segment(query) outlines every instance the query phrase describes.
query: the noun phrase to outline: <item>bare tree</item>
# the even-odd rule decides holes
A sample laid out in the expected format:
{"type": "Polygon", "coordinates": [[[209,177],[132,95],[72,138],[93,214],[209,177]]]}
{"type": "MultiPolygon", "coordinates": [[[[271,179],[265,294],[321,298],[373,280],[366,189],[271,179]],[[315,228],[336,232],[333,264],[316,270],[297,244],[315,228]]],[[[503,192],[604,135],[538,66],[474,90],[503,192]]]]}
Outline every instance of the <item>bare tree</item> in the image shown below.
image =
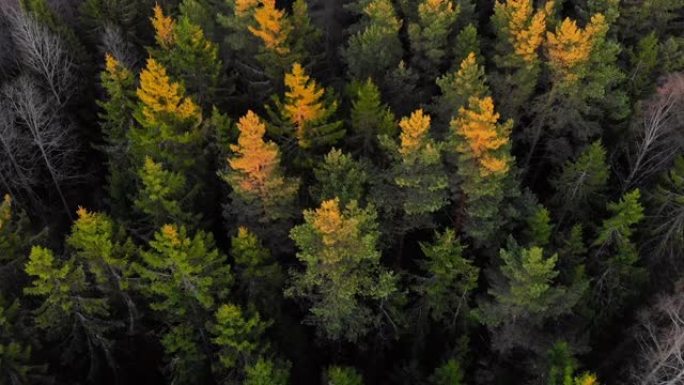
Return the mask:
{"type": "Polygon", "coordinates": [[[684,74],[675,73],[667,76],[663,84],[652,98],[644,103],[643,118],[637,133],[637,144],[629,153],[629,171],[623,185],[623,190],[626,191],[638,185],[648,177],[662,172],[681,148],[683,143],[674,136],[684,123],[684,117],[682,113],[684,106],[684,74]]]}
{"type": "Polygon", "coordinates": [[[637,339],[641,348],[632,372],[634,385],[679,385],[684,383],[684,293],[681,286],[675,294],[661,297],[653,307],[641,314],[638,328],[637,339]]]}
{"type": "Polygon", "coordinates": [[[16,118],[14,123],[30,141],[31,150],[38,154],[39,161],[44,167],[67,213],[71,218],[71,211],[64,195],[62,184],[67,181],[79,178],[73,162],[78,146],[68,125],[62,124],[59,118],[59,111],[54,104],[52,98],[46,98],[30,77],[23,75],[3,89],[3,95],[16,118]]]}
{"type": "Polygon", "coordinates": [[[51,32],[32,17],[22,10],[16,7],[4,7],[3,12],[10,25],[10,34],[17,51],[17,57],[20,67],[28,69],[41,79],[41,81],[60,107],[65,105],[73,94],[76,85],[75,70],[76,66],[64,43],[60,37],[51,32]]]}
{"type": "Polygon", "coordinates": [[[137,52],[135,52],[135,48],[127,41],[120,27],[110,23],[104,26],[102,34],[102,49],[103,53],[109,53],[128,68],[134,68],[137,63],[137,52]]]}

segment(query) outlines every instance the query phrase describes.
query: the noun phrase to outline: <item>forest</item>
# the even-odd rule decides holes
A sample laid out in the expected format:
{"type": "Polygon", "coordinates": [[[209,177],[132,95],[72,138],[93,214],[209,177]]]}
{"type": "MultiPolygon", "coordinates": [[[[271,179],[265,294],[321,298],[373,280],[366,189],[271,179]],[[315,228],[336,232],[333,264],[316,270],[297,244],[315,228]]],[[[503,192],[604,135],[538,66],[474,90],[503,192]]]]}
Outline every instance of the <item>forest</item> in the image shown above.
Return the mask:
{"type": "Polygon", "coordinates": [[[0,0],[0,385],[684,385],[684,0],[0,0]]]}

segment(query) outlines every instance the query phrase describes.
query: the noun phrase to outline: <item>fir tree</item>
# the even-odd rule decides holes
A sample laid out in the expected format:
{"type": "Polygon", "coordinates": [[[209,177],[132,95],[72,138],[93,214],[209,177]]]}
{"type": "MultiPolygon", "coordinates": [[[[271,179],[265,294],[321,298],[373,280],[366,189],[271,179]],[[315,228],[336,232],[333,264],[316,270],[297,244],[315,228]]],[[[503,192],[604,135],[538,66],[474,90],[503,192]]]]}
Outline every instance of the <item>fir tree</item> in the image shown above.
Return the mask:
{"type": "Polygon", "coordinates": [[[396,131],[396,124],[394,115],[387,105],[382,103],[380,91],[373,81],[370,78],[364,82],[354,82],[350,87],[350,93],[352,97],[352,106],[350,114],[351,135],[348,135],[348,139],[352,147],[358,152],[366,156],[372,156],[378,147],[377,135],[386,135],[393,138],[396,131]]]}
{"type": "Polygon", "coordinates": [[[356,201],[360,202],[364,200],[369,181],[369,176],[361,162],[355,160],[351,155],[345,154],[340,150],[333,148],[324,158],[323,162],[314,171],[314,173],[317,183],[310,187],[310,193],[314,200],[318,203],[335,198],[339,198],[341,204],[346,205],[352,201],[356,201]]]}
{"type": "Polygon", "coordinates": [[[326,373],[327,383],[330,385],[363,385],[363,380],[361,376],[354,368],[350,367],[331,366],[327,369],[326,373]]]}
{"type": "Polygon", "coordinates": [[[413,55],[412,63],[426,79],[433,79],[444,65],[448,52],[449,36],[459,14],[459,7],[454,5],[451,0],[423,0],[418,4],[417,19],[408,25],[408,34],[413,55]]]}
{"type": "Polygon", "coordinates": [[[259,359],[255,364],[251,365],[246,368],[246,377],[243,383],[245,385],[289,385],[289,363],[282,365],[278,365],[271,360],[259,359]]]}

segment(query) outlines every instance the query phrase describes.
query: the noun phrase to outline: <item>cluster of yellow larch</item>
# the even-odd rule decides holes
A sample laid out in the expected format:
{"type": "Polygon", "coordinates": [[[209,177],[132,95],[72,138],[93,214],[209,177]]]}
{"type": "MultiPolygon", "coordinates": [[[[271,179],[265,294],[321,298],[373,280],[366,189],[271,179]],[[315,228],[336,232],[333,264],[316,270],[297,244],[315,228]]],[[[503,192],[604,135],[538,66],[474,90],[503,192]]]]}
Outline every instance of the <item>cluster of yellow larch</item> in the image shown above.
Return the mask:
{"type": "Polygon", "coordinates": [[[401,145],[399,152],[404,156],[414,153],[419,150],[429,131],[431,119],[429,115],[423,113],[423,109],[418,109],[411,114],[410,117],[405,117],[401,119],[399,125],[402,130],[400,135],[401,145]]]}
{"type": "Polygon", "coordinates": [[[121,63],[109,53],[105,53],[105,70],[109,78],[119,83],[124,81],[132,77],[132,72],[120,64],[121,63]]]}
{"type": "Polygon", "coordinates": [[[569,81],[578,80],[580,67],[587,63],[590,59],[595,42],[603,37],[607,31],[608,27],[603,14],[595,14],[584,29],[578,27],[575,21],[568,18],[564,19],[554,32],[547,32],[547,53],[550,66],[559,78],[569,81]]]}
{"type": "Polygon", "coordinates": [[[305,130],[306,123],[315,122],[325,117],[327,110],[322,100],[325,90],[306,74],[303,68],[299,63],[295,63],[290,73],[285,74],[284,83],[288,90],[285,94],[284,112],[287,118],[296,128],[296,135],[302,147],[306,147],[305,130]]]}
{"type": "Polygon", "coordinates": [[[272,50],[281,55],[287,54],[290,50],[287,43],[288,38],[292,27],[289,21],[286,17],[285,12],[276,8],[275,0],[260,0],[261,6],[254,11],[254,16],[257,26],[249,26],[248,29],[252,34],[261,39],[267,49],[272,50]]]}
{"type": "Polygon", "coordinates": [[[339,239],[345,238],[344,234],[350,230],[345,228],[345,221],[341,213],[339,205],[339,199],[336,198],[322,202],[321,206],[315,210],[312,223],[314,228],[321,234],[323,244],[327,246],[332,246],[337,243],[339,239]]]}
{"type": "Polygon", "coordinates": [[[155,38],[160,47],[164,48],[168,48],[173,45],[175,37],[174,34],[175,22],[172,17],[164,15],[162,8],[157,3],[154,7],[154,16],[150,19],[155,31],[155,38]]]}
{"type": "Polygon", "coordinates": [[[158,114],[167,114],[180,120],[185,120],[192,119],[201,120],[201,113],[199,108],[189,97],[184,97],[181,85],[175,82],[171,82],[164,67],[153,58],[149,58],[145,69],[141,72],[140,79],[140,85],[136,93],[139,99],[143,104],[143,116],[149,124],[153,124],[158,121],[158,114]]]}
{"type": "Polygon", "coordinates": [[[418,9],[419,15],[423,18],[427,20],[432,20],[436,17],[442,17],[447,18],[452,16],[458,10],[453,6],[453,2],[450,0],[425,0],[419,4],[418,9]]]}
{"type": "Polygon", "coordinates": [[[519,56],[527,63],[535,63],[538,59],[538,49],[543,44],[546,27],[546,19],[550,14],[553,7],[553,1],[548,2],[544,8],[534,12],[534,9],[532,0],[508,0],[504,3],[495,3],[495,10],[505,13],[508,23],[508,32],[510,42],[513,46],[515,54],[519,56]]]}

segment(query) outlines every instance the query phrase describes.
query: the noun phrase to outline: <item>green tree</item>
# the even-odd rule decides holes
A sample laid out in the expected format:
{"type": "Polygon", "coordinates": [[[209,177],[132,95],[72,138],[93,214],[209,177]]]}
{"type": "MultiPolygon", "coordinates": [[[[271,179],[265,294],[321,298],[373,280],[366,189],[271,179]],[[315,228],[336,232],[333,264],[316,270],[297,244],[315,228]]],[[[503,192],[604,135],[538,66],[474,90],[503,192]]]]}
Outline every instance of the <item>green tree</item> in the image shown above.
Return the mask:
{"type": "Polygon", "coordinates": [[[549,385],[599,385],[596,377],[593,373],[585,372],[576,376],[577,362],[573,356],[569,346],[565,341],[557,341],[547,353],[548,368],[548,379],[546,383],[549,385]]]}
{"type": "Polygon", "coordinates": [[[327,369],[326,374],[326,379],[324,382],[329,385],[363,385],[363,379],[354,368],[350,367],[331,366],[327,369]]]}
{"type": "Polygon", "coordinates": [[[631,239],[636,225],[644,219],[644,210],[639,201],[640,197],[639,188],[624,194],[618,202],[609,202],[607,208],[612,216],[604,220],[597,233],[597,237],[592,244],[598,269],[593,286],[593,307],[598,314],[599,321],[613,315],[627,304],[630,299],[639,292],[639,285],[647,279],[647,271],[642,267],[638,266],[639,258],[639,253],[636,246],[631,239]]]}
{"type": "Polygon", "coordinates": [[[471,292],[476,289],[479,270],[471,261],[463,257],[462,253],[464,248],[460,243],[453,230],[447,229],[442,233],[436,232],[434,242],[430,244],[421,243],[420,246],[425,258],[417,262],[424,273],[417,277],[413,289],[420,297],[419,301],[421,310],[426,312],[432,320],[448,327],[452,327],[460,314],[465,313],[468,309],[468,303],[471,292]]]}
{"type": "Polygon", "coordinates": [[[435,369],[429,380],[431,385],[462,385],[464,373],[460,363],[454,359],[449,359],[448,361],[435,369]]]}
{"type": "Polygon", "coordinates": [[[10,303],[0,296],[0,382],[4,384],[32,384],[49,383],[49,377],[44,375],[47,368],[45,365],[37,365],[31,360],[32,352],[31,346],[27,342],[30,329],[26,324],[17,300],[10,303]]]}
{"type": "Polygon", "coordinates": [[[360,162],[355,160],[351,155],[345,154],[340,150],[333,148],[324,158],[323,162],[313,170],[317,183],[310,187],[310,193],[313,199],[318,203],[338,197],[341,204],[345,205],[353,201],[363,201],[369,180],[369,176],[364,165],[360,162]]]}
{"type": "Polygon", "coordinates": [[[149,243],[149,249],[141,251],[141,262],[133,265],[134,271],[139,275],[140,289],[150,302],[150,308],[163,319],[166,325],[161,340],[170,364],[170,375],[174,382],[182,384],[195,383],[206,373],[209,366],[209,342],[206,336],[205,323],[211,319],[218,303],[227,297],[232,280],[230,266],[225,263],[225,257],[215,248],[213,238],[201,230],[190,237],[185,228],[172,225],[164,225],[149,243]]]}
{"type": "Polygon", "coordinates": [[[251,365],[246,368],[246,377],[242,385],[289,385],[289,374],[290,364],[287,363],[279,365],[270,360],[259,359],[255,364],[251,365]]]}
{"type": "Polygon", "coordinates": [[[290,233],[298,248],[297,258],[304,266],[304,270],[292,272],[292,286],[286,290],[286,294],[306,301],[309,305],[309,315],[306,321],[316,326],[319,335],[334,340],[356,341],[372,329],[378,327],[387,312],[384,308],[397,293],[396,276],[380,266],[380,253],[377,247],[379,233],[377,229],[375,209],[371,207],[360,209],[354,200],[341,210],[338,199],[323,201],[317,210],[304,210],[305,223],[294,227],[290,233]]]}
{"type": "Polygon", "coordinates": [[[660,182],[656,188],[653,195],[653,202],[656,208],[654,221],[655,221],[652,232],[658,239],[658,251],[675,258],[684,248],[684,155],[676,158],[671,170],[663,175],[660,182]]]}
{"type": "Polygon", "coordinates": [[[449,0],[424,0],[418,3],[416,20],[408,24],[408,33],[412,54],[412,65],[419,70],[425,79],[433,80],[448,58],[449,37],[459,14],[460,7],[449,0]]]}
{"type": "Polygon", "coordinates": [[[349,92],[352,97],[352,105],[350,116],[351,135],[347,136],[351,148],[365,156],[371,156],[377,151],[378,145],[377,139],[378,135],[386,135],[393,138],[397,130],[396,125],[395,116],[387,105],[382,103],[380,91],[373,81],[369,77],[365,82],[353,81],[349,88],[349,92]]]}
{"type": "Polygon", "coordinates": [[[542,204],[537,204],[533,213],[533,214],[526,219],[527,225],[525,233],[526,237],[529,241],[530,245],[534,245],[544,247],[549,243],[552,234],[553,228],[550,217],[550,212],[542,204]]]}

